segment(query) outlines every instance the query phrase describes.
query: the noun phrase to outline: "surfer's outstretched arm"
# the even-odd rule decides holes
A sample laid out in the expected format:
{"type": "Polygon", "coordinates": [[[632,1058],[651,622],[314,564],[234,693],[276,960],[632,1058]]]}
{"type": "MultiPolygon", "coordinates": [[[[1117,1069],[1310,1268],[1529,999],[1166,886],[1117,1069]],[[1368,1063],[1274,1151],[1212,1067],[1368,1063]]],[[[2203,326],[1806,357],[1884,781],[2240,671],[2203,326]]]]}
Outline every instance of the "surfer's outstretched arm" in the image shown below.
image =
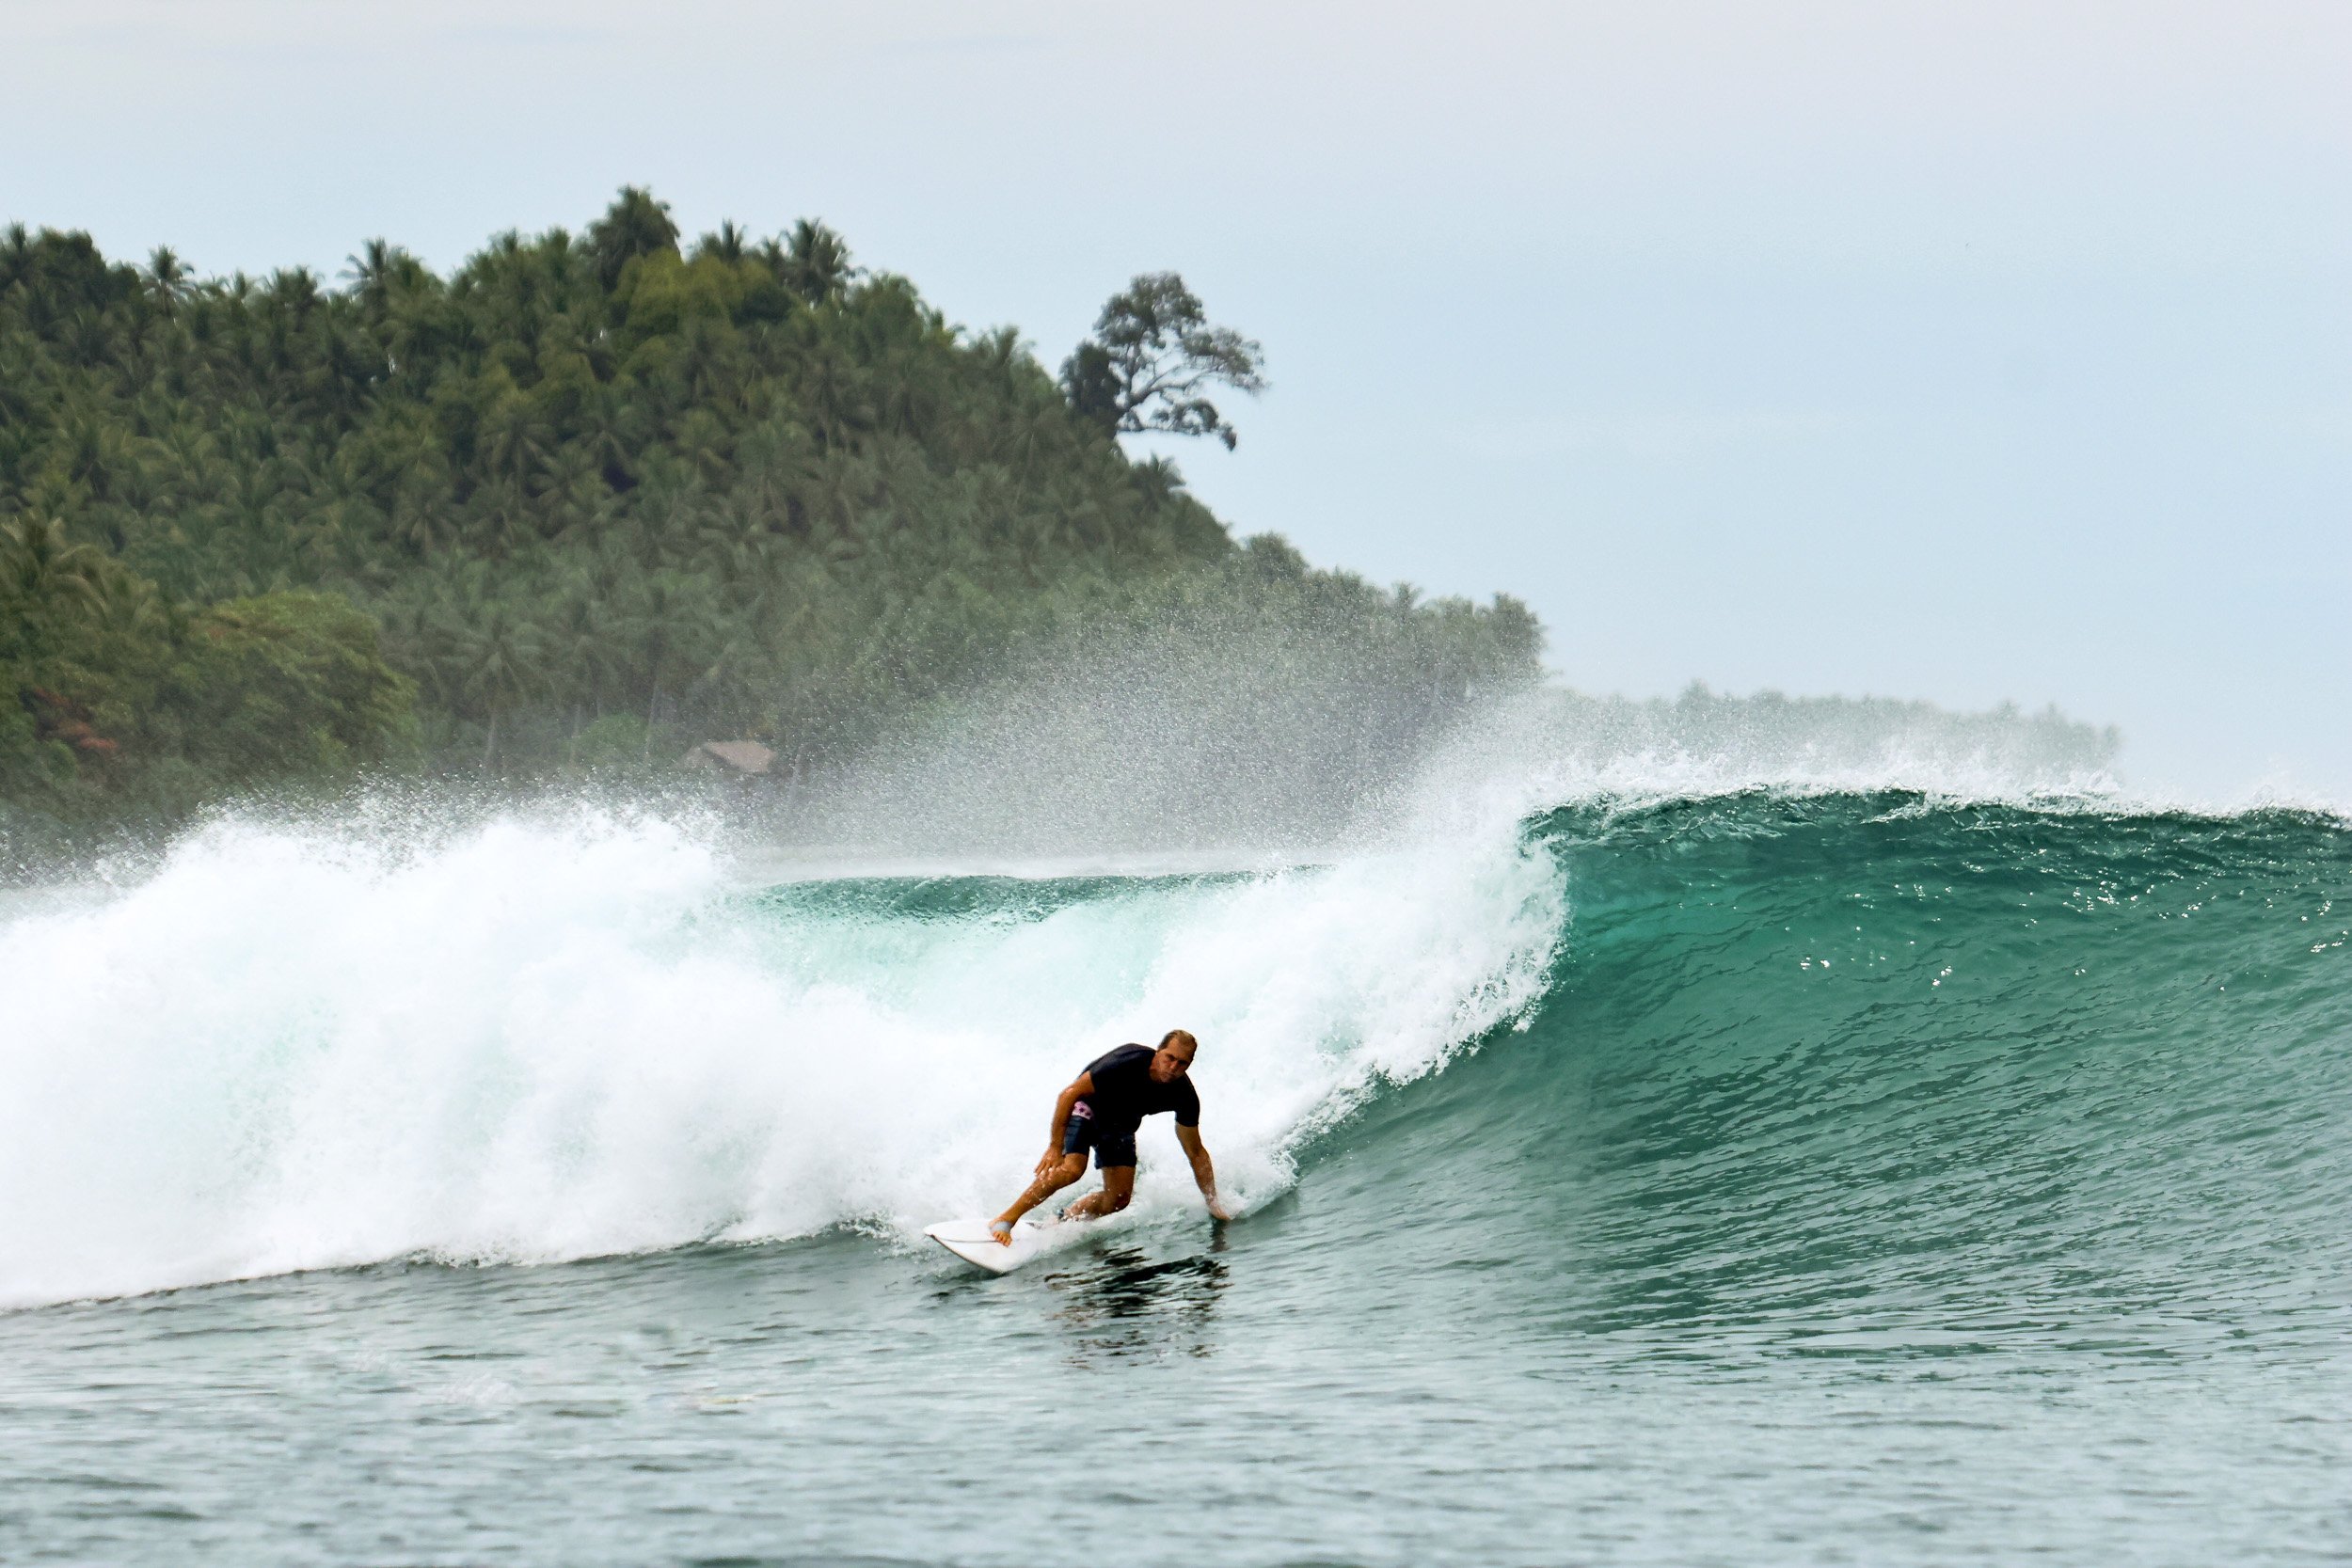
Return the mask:
{"type": "Polygon", "coordinates": [[[1231,1215],[1218,1197],[1213,1164],[1197,1128],[1179,1123],[1176,1129],[1178,1139],[1189,1162],[1210,1214],[1219,1220],[1231,1219],[1231,1215]]]}

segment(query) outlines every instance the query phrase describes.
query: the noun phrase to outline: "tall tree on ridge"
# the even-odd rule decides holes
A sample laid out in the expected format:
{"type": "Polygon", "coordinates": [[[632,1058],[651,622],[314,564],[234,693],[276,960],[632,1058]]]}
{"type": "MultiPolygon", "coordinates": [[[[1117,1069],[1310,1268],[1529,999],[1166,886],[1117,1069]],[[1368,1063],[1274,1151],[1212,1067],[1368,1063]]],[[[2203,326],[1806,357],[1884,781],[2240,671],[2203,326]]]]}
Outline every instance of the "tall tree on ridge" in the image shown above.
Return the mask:
{"type": "Polygon", "coordinates": [[[1201,391],[1211,385],[1226,385],[1254,397],[1264,389],[1262,345],[1232,329],[1208,323],[1201,302],[1174,272],[1139,275],[1104,306],[1092,337],[1082,341],[1062,368],[1062,385],[1073,410],[1114,434],[1153,431],[1186,436],[1215,436],[1231,451],[1237,443],[1237,433],[1201,391]]]}

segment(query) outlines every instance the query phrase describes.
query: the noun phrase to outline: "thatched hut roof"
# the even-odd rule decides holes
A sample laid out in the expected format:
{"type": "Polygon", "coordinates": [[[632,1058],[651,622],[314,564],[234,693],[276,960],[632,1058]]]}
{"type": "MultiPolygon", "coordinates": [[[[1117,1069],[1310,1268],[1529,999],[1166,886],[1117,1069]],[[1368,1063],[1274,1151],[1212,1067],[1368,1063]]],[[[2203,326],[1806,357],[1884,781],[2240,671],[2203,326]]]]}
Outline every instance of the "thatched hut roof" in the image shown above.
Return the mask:
{"type": "Polygon", "coordinates": [[[713,768],[743,775],[766,775],[771,769],[776,754],[771,749],[755,740],[742,739],[728,741],[705,741],[690,751],[681,761],[685,766],[713,768]]]}

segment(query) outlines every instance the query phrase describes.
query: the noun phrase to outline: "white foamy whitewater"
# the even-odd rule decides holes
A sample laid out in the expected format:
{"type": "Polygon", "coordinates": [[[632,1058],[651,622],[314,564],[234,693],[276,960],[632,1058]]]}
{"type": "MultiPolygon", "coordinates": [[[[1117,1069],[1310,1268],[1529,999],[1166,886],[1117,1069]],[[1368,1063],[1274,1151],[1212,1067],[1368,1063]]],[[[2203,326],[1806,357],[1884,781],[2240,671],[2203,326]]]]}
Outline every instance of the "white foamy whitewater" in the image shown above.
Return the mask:
{"type": "MultiPolygon", "coordinates": [[[[16,904],[0,932],[0,1303],[20,1306],[400,1258],[533,1261],[870,1227],[885,1245],[945,1213],[993,1210],[1023,1184],[1043,1141],[1054,1092],[1103,1048],[1183,1025],[1200,1036],[1204,1134],[1244,1206],[1280,1189],[1296,1142],[1383,1078],[1412,1078],[1528,1007],[1540,993],[1566,917],[1555,867],[1503,820],[1483,833],[1258,874],[1025,884],[1000,879],[758,887],[696,833],[665,820],[583,813],[567,821],[503,820],[414,844],[377,832],[224,823],[188,839],[136,884],[16,904]]],[[[1147,1126],[1140,1221],[1199,1205],[1171,1134],[1147,1126]]]]}

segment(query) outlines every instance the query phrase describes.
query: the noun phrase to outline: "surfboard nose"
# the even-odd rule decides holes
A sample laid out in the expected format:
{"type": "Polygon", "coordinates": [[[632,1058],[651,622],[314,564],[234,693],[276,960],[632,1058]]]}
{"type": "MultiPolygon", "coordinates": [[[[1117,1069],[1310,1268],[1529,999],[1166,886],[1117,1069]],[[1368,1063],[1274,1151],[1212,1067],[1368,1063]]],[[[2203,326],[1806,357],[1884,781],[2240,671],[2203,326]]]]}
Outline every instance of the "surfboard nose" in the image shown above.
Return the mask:
{"type": "Polygon", "coordinates": [[[923,1233],[967,1264],[993,1275],[1003,1275],[1036,1257],[1041,1249],[1041,1227],[1025,1219],[1015,1225],[1010,1243],[999,1241],[991,1229],[989,1220],[982,1218],[948,1221],[928,1227],[923,1233]]]}

